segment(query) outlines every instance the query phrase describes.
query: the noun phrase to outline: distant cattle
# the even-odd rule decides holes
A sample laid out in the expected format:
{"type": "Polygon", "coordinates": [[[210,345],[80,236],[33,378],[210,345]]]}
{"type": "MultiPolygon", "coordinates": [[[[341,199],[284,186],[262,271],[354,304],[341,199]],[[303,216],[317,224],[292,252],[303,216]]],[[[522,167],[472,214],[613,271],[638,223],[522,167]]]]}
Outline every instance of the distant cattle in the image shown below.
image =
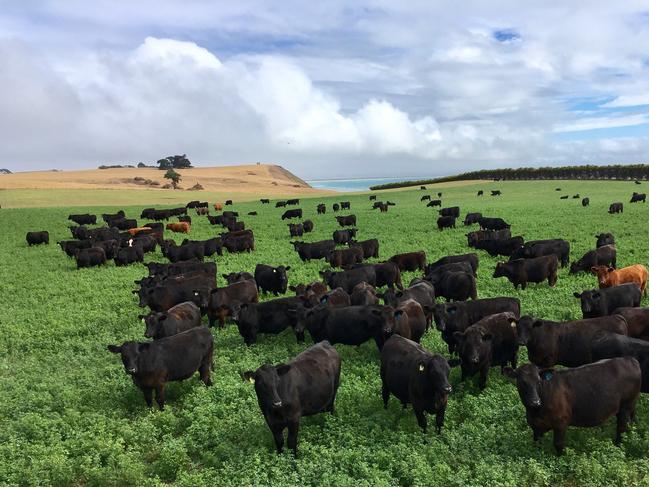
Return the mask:
{"type": "Polygon", "coordinates": [[[351,203],[348,201],[344,201],[346,202],[340,202],[340,209],[350,209],[351,207],[351,203]]]}
{"type": "Polygon", "coordinates": [[[500,230],[483,230],[473,231],[466,234],[467,239],[467,243],[469,247],[475,247],[478,242],[485,240],[494,240],[498,239],[503,240],[511,238],[511,232],[509,228],[507,228],[500,230]]]}
{"type": "Polygon", "coordinates": [[[77,249],[75,253],[75,257],[77,268],[89,267],[98,266],[105,264],[107,260],[106,255],[104,249],[95,247],[84,249],[77,249]]]}
{"type": "Polygon", "coordinates": [[[260,199],[261,204],[269,204],[270,202],[270,200],[265,198],[261,198],[263,199],[260,199]]]}
{"type": "Polygon", "coordinates": [[[549,239],[547,240],[541,240],[529,241],[511,253],[510,260],[514,260],[522,258],[528,259],[548,255],[554,255],[559,259],[562,268],[569,264],[570,250],[570,244],[567,240],[559,239],[549,239]]]}
{"type": "Polygon", "coordinates": [[[597,239],[596,243],[596,247],[601,247],[605,245],[614,245],[615,243],[615,239],[612,233],[602,233],[594,237],[597,239]]]}
{"type": "Polygon", "coordinates": [[[205,257],[211,256],[215,254],[222,255],[223,243],[221,237],[215,237],[210,239],[204,240],[191,240],[185,239],[182,241],[182,245],[186,245],[191,243],[195,244],[199,244],[203,245],[203,252],[205,257]]]}
{"type": "Polygon", "coordinates": [[[325,259],[335,248],[336,243],[332,240],[325,240],[311,243],[299,242],[291,242],[291,243],[302,261],[307,261],[315,259],[325,259]]]}
{"type": "Polygon", "coordinates": [[[634,419],[636,403],[641,389],[642,373],[638,362],[635,358],[626,357],[605,360],[575,368],[559,370],[541,370],[533,364],[526,364],[515,370],[508,368],[506,372],[508,376],[516,380],[519,395],[527,412],[527,421],[533,431],[534,441],[539,440],[546,431],[553,430],[554,436],[553,440],[555,449],[558,455],[562,455],[565,445],[565,433],[568,426],[592,427],[602,424],[613,415],[617,416],[616,444],[621,443],[621,436],[627,429],[628,423],[634,419]]]}
{"type": "Polygon", "coordinates": [[[293,205],[291,206],[298,205],[299,205],[300,201],[299,199],[288,199],[286,202],[287,205],[293,205]]]}
{"type": "Polygon", "coordinates": [[[227,206],[233,205],[233,201],[231,200],[226,200],[225,203],[226,207],[227,206]]]}
{"type": "Polygon", "coordinates": [[[348,244],[355,238],[357,231],[356,227],[351,229],[341,230],[337,230],[333,232],[333,236],[332,237],[333,241],[337,244],[348,244]]]}
{"type": "Polygon", "coordinates": [[[580,300],[583,317],[587,318],[610,315],[616,309],[622,307],[636,307],[640,306],[641,292],[637,284],[633,283],[628,283],[617,286],[594,290],[587,290],[580,293],[575,292],[574,296],[580,300]]]}
{"type": "Polygon", "coordinates": [[[415,271],[417,270],[424,271],[426,264],[426,254],[423,250],[421,251],[398,254],[391,257],[389,261],[397,264],[401,271],[415,271]]]}
{"type": "Polygon", "coordinates": [[[312,220],[305,220],[302,222],[303,228],[305,233],[309,233],[313,231],[314,227],[314,224],[312,220]]]}
{"type": "Polygon", "coordinates": [[[338,203],[334,203],[332,206],[333,211],[336,212],[340,210],[340,205],[338,203]]]}
{"type": "Polygon", "coordinates": [[[431,353],[418,344],[401,336],[393,335],[385,344],[381,352],[381,367],[380,372],[382,384],[382,397],[384,406],[386,410],[391,393],[405,406],[412,403],[418,424],[425,434],[427,429],[427,421],[425,413],[436,414],[436,429],[439,434],[443,426],[448,396],[452,390],[449,380],[450,368],[446,360],[440,355],[431,353]]]}
{"type": "Polygon", "coordinates": [[[285,207],[286,207],[287,204],[286,201],[277,201],[275,205],[276,208],[285,207]]]}
{"type": "Polygon", "coordinates": [[[519,235],[514,237],[505,239],[487,239],[478,241],[473,247],[477,249],[481,249],[487,251],[492,256],[511,256],[515,251],[523,246],[524,242],[523,238],[519,235]]]}
{"type": "Polygon", "coordinates": [[[446,228],[455,228],[456,218],[452,216],[440,216],[437,220],[437,226],[440,231],[441,231],[446,228]]]}
{"type": "Polygon", "coordinates": [[[243,373],[243,378],[254,384],[259,406],[273,435],[277,452],[282,453],[284,442],[284,429],[288,429],[288,446],[297,456],[298,430],[301,416],[309,416],[323,412],[334,412],[334,405],[340,380],[341,359],[335,348],[325,341],[314,345],[301,353],[290,362],[277,365],[264,364],[254,372],[250,371],[243,373]]]}
{"type": "Polygon", "coordinates": [[[281,218],[282,220],[294,218],[302,218],[302,209],[294,209],[290,210],[287,210],[283,213],[281,218]]]}
{"type": "Polygon", "coordinates": [[[473,253],[467,253],[469,254],[464,254],[447,256],[443,257],[432,263],[427,265],[425,270],[427,274],[442,266],[453,263],[463,262],[467,262],[471,267],[475,277],[479,264],[479,259],[477,254],[473,253]]]}
{"type": "Polygon", "coordinates": [[[151,342],[140,342],[128,341],[119,346],[109,344],[108,349],[111,353],[120,354],[127,374],[131,376],[136,386],[142,390],[148,406],[152,407],[152,396],[155,389],[157,402],[161,411],[165,407],[165,386],[167,382],[184,380],[190,378],[197,370],[206,387],[212,385],[210,374],[213,364],[213,339],[209,330],[204,327],[197,327],[175,335],[151,342]]]}
{"type": "Polygon", "coordinates": [[[480,217],[482,218],[477,219],[481,229],[486,230],[502,230],[510,227],[511,226],[501,218],[480,217]]]}
{"type": "Polygon", "coordinates": [[[370,195],[369,198],[370,201],[376,200],[377,196],[375,195],[370,195]]]}
{"type": "Polygon", "coordinates": [[[318,204],[317,207],[317,214],[325,214],[326,212],[326,205],[324,204],[318,204]]]}
{"type": "Polygon", "coordinates": [[[482,214],[478,212],[473,212],[475,213],[469,213],[465,216],[464,225],[467,226],[477,223],[479,223],[479,219],[482,218],[482,214]]]}
{"type": "Polygon", "coordinates": [[[291,237],[302,236],[304,232],[304,228],[302,223],[296,224],[292,224],[290,223],[286,225],[288,225],[289,231],[291,237]]]}
{"type": "Polygon", "coordinates": [[[288,280],[286,272],[292,268],[289,266],[283,266],[274,267],[263,264],[257,264],[255,268],[254,277],[256,283],[259,290],[266,293],[272,293],[276,296],[279,294],[285,294],[288,286],[288,280]]]}
{"type": "Polygon", "coordinates": [[[256,211],[251,211],[247,213],[247,215],[252,216],[257,216],[258,214],[258,212],[256,211]]]}
{"type": "Polygon", "coordinates": [[[513,284],[516,290],[520,285],[522,290],[526,289],[528,282],[540,283],[547,279],[549,286],[554,287],[557,281],[558,260],[555,254],[525,259],[519,259],[508,262],[500,262],[496,264],[496,268],[493,276],[494,278],[505,277],[513,284]]]}
{"type": "Polygon", "coordinates": [[[619,213],[623,213],[623,203],[619,202],[615,202],[617,203],[612,203],[609,207],[608,213],[610,214],[619,213]]]}
{"type": "Polygon", "coordinates": [[[363,259],[375,258],[379,258],[379,249],[380,245],[378,239],[369,239],[362,241],[352,241],[349,245],[355,245],[361,247],[363,251],[363,259]]]}
{"type": "Polygon", "coordinates": [[[600,288],[607,288],[627,283],[634,283],[640,287],[641,292],[646,294],[647,279],[649,274],[645,266],[638,264],[615,270],[617,269],[603,265],[598,265],[590,269],[598,277],[598,283],[600,288]]]}
{"type": "Polygon", "coordinates": [[[492,190],[491,192],[491,196],[498,196],[502,195],[501,191],[499,190],[492,190]]]}
{"type": "Polygon", "coordinates": [[[114,259],[116,266],[123,266],[138,262],[143,262],[144,258],[144,252],[142,246],[137,244],[133,244],[135,245],[119,249],[114,259]]]}
{"type": "Polygon", "coordinates": [[[79,225],[96,224],[96,219],[97,221],[96,215],[86,214],[70,214],[67,219],[73,221],[79,225]]]}
{"type": "Polygon", "coordinates": [[[354,215],[350,215],[346,216],[337,216],[335,217],[340,227],[349,226],[355,226],[356,224],[356,216],[354,215]]]}
{"type": "Polygon", "coordinates": [[[589,206],[589,203],[590,201],[588,197],[584,197],[581,202],[583,207],[585,207],[589,206]]]}
{"type": "Polygon", "coordinates": [[[574,195],[571,197],[574,199],[579,199],[580,197],[580,195],[578,193],[574,195]]]}
{"type": "Polygon", "coordinates": [[[434,199],[436,200],[432,200],[425,206],[430,207],[441,207],[442,205],[442,201],[439,199],[434,199]]]}
{"type": "Polygon", "coordinates": [[[31,232],[27,232],[26,237],[26,241],[29,246],[43,244],[49,244],[49,231],[33,231],[31,232]]]}
{"type": "Polygon", "coordinates": [[[93,241],[88,239],[84,240],[75,240],[61,241],[57,243],[66,254],[69,257],[74,257],[76,250],[85,248],[89,248],[93,245],[93,241]]]}
{"type": "Polygon", "coordinates": [[[349,294],[352,292],[354,287],[361,282],[365,282],[374,286],[376,285],[376,270],[372,267],[359,267],[340,272],[324,271],[319,271],[324,281],[332,290],[339,287],[349,294]]]}
{"type": "Polygon", "coordinates": [[[426,190],[426,186],[420,186],[420,190],[426,190]]]}
{"type": "MultiPolygon", "coordinates": [[[[290,327],[295,329],[297,321],[296,313],[299,308],[302,308],[302,300],[298,297],[284,297],[258,303],[243,303],[238,308],[233,310],[232,318],[237,325],[239,332],[247,346],[257,342],[257,337],[260,333],[267,334],[278,334],[290,327]]],[[[300,335],[296,329],[295,334],[298,341],[304,341],[303,335],[300,335]]]]}
{"type": "Polygon", "coordinates": [[[484,192],[483,190],[480,190],[477,192],[477,196],[481,196],[485,193],[484,192]]]}
{"type": "Polygon", "coordinates": [[[215,211],[222,211],[223,209],[223,204],[216,202],[218,203],[214,203],[213,208],[214,206],[215,211]]]}
{"type": "Polygon", "coordinates": [[[202,296],[201,307],[206,311],[209,321],[209,326],[214,326],[218,318],[220,328],[224,327],[226,318],[237,312],[242,304],[257,303],[259,299],[257,286],[254,279],[246,279],[231,283],[224,287],[212,289],[209,293],[202,296]]]}
{"type": "Polygon", "coordinates": [[[178,233],[189,233],[190,231],[191,226],[189,223],[185,222],[180,222],[176,223],[169,223],[166,225],[166,229],[178,233]]]}
{"type": "Polygon", "coordinates": [[[430,201],[431,200],[431,196],[429,195],[425,195],[421,197],[420,200],[420,201],[424,202],[422,201],[428,200],[430,201]]]}
{"type": "Polygon", "coordinates": [[[593,250],[587,252],[578,260],[573,262],[570,267],[570,274],[575,274],[581,271],[590,272],[591,268],[597,266],[610,266],[614,268],[616,267],[616,247],[613,245],[605,245],[593,250]]]}
{"type": "Polygon", "coordinates": [[[196,214],[199,215],[207,215],[209,214],[209,210],[208,208],[200,207],[201,208],[196,208],[196,214]]]}
{"type": "Polygon", "coordinates": [[[347,249],[334,250],[328,255],[327,260],[331,267],[337,268],[348,266],[362,262],[364,257],[362,248],[358,246],[353,246],[347,249]]]}
{"type": "Polygon", "coordinates": [[[565,196],[561,196],[560,199],[565,200],[567,200],[569,197],[569,195],[563,195],[565,196]]]}
{"type": "Polygon", "coordinates": [[[438,211],[439,215],[444,216],[451,216],[456,218],[459,217],[460,213],[460,208],[457,206],[453,207],[451,207],[443,208],[438,211]]]}
{"type": "Polygon", "coordinates": [[[646,201],[646,194],[644,193],[638,193],[634,192],[631,198],[630,203],[641,202],[645,203],[646,201]]]}

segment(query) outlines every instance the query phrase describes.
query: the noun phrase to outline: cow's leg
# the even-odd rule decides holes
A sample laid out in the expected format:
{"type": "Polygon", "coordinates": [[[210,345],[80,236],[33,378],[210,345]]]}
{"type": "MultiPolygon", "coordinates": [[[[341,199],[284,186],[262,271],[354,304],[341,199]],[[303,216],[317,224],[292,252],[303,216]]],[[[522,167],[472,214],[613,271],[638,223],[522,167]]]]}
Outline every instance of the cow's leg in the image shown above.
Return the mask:
{"type": "Polygon", "coordinates": [[[427,428],[427,420],[425,415],[425,411],[417,408],[414,409],[418,424],[422,429],[422,430],[425,435],[427,428]]]}
{"type": "Polygon", "coordinates": [[[210,387],[212,383],[210,375],[210,371],[212,367],[212,357],[213,353],[211,349],[210,352],[204,357],[202,362],[199,368],[200,379],[204,382],[205,386],[210,387]]]}
{"type": "Polygon", "coordinates": [[[145,400],[149,408],[152,407],[152,396],[153,390],[150,388],[144,388],[142,389],[145,399],[145,400]]]}
{"type": "Polygon", "coordinates": [[[553,441],[554,445],[557,455],[562,455],[565,445],[565,437],[566,427],[561,425],[554,428],[553,431],[553,441]]]}
{"type": "Polygon", "coordinates": [[[297,456],[297,448],[299,425],[299,416],[295,421],[288,423],[288,447],[293,450],[294,456],[297,456]]]}
{"type": "Polygon", "coordinates": [[[437,433],[440,434],[443,426],[445,415],[445,408],[440,409],[436,414],[436,423],[437,433]]]}
{"type": "Polygon", "coordinates": [[[478,384],[480,389],[483,390],[486,388],[489,369],[488,365],[487,367],[483,367],[480,371],[479,380],[478,384]]]}
{"type": "Polygon", "coordinates": [[[617,425],[615,443],[617,445],[621,444],[622,434],[628,430],[628,425],[634,415],[634,406],[627,404],[622,404],[617,415],[617,425]]]}
{"type": "Polygon", "coordinates": [[[533,440],[534,442],[538,442],[542,437],[544,433],[544,431],[539,429],[533,428],[533,440]]]}
{"type": "Polygon", "coordinates": [[[387,410],[390,393],[389,389],[385,380],[385,378],[382,383],[382,396],[384,407],[385,410],[386,408],[387,410]]]}
{"type": "Polygon", "coordinates": [[[269,425],[270,428],[273,435],[277,453],[281,454],[283,450],[284,440],[283,430],[285,425],[281,424],[279,425],[269,425]]]}
{"type": "Polygon", "coordinates": [[[164,410],[165,398],[165,383],[163,382],[156,386],[156,401],[161,411],[164,410]]]}

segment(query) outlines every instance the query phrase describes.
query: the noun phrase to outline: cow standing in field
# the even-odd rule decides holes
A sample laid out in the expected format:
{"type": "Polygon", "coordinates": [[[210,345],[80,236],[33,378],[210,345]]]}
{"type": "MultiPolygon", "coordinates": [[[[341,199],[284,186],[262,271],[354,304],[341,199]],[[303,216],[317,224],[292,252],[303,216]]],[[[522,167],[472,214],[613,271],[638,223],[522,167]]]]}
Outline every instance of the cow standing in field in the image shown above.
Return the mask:
{"type": "Polygon", "coordinates": [[[641,291],[637,284],[633,283],[628,283],[617,286],[593,290],[587,290],[580,293],[575,292],[574,295],[577,299],[580,299],[583,316],[585,318],[589,318],[601,316],[606,316],[612,314],[616,308],[625,307],[636,307],[640,306],[641,296],[641,291]]]}
{"type": "Polygon", "coordinates": [[[615,239],[613,234],[611,233],[602,233],[594,237],[597,239],[596,243],[596,247],[598,248],[607,245],[615,245],[615,239]]]}
{"type": "Polygon", "coordinates": [[[554,287],[557,281],[558,258],[553,254],[529,259],[519,259],[508,262],[500,262],[496,264],[496,267],[493,278],[506,277],[514,286],[516,290],[520,284],[522,290],[526,289],[528,282],[540,283],[547,279],[549,286],[554,287]]]}
{"type": "Polygon", "coordinates": [[[588,197],[584,197],[581,202],[583,207],[585,207],[589,206],[590,201],[588,197]]]}
{"type": "Polygon", "coordinates": [[[201,313],[200,309],[195,303],[188,301],[177,305],[171,308],[166,312],[153,312],[148,315],[140,315],[139,317],[147,327],[143,336],[157,340],[169,336],[175,335],[192,328],[201,326],[201,313]]]}
{"type": "Polygon", "coordinates": [[[597,276],[600,289],[619,285],[627,283],[635,283],[640,289],[642,293],[646,295],[646,287],[649,274],[645,266],[639,264],[630,266],[615,270],[613,267],[608,267],[604,265],[599,265],[591,268],[591,272],[597,276]]]}
{"type": "Polygon", "coordinates": [[[394,255],[388,261],[396,263],[401,271],[415,271],[417,270],[424,271],[426,264],[426,253],[423,251],[412,252],[394,255]]]}
{"type": "Polygon", "coordinates": [[[609,214],[622,213],[623,213],[623,203],[619,202],[617,202],[611,204],[608,211],[609,214]]]}
{"type": "Polygon", "coordinates": [[[288,286],[288,280],[286,272],[292,268],[289,266],[284,266],[274,267],[263,264],[257,264],[254,273],[254,278],[259,291],[267,293],[271,292],[276,296],[279,294],[285,294],[288,286]]]}
{"type": "Polygon", "coordinates": [[[166,225],[166,229],[176,233],[189,233],[190,231],[191,226],[189,223],[185,222],[180,222],[176,223],[169,223],[166,225]]]}
{"type": "Polygon", "coordinates": [[[640,193],[634,192],[631,198],[630,203],[642,202],[645,203],[646,201],[646,194],[644,193],[640,193]]]}
{"type": "Polygon", "coordinates": [[[575,274],[581,271],[589,272],[594,266],[610,266],[614,268],[616,267],[616,247],[613,245],[606,245],[597,248],[597,249],[589,251],[583,255],[580,259],[572,263],[570,267],[570,274],[575,274]]]}
{"type": "Polygon", "coordinates": [[[28,246],[43,244],[49,244],[49,233],[46,231],[37,231],[33,232],[27,232],[26,239],[28,246]]]}
{"type": "Polygon", "coordinates": [[[452,216],[440,216],[437,220],[437,225],[439,230],[441,231],[446,228],[455,228],[456,218],[452,216]]]}

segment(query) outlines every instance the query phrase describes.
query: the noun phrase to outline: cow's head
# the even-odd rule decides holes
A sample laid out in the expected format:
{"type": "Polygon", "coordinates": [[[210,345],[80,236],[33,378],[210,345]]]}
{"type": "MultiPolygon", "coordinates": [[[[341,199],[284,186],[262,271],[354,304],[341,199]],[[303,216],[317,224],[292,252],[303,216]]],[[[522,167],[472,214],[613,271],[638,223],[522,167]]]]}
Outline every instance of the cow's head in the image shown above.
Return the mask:
{"type": "Polygon", "coordinates": [[[493,276],[495,278],[502,277],[506,277],[510,274],[509,273],[508,263],[500,262],[496,264],[496,265],[493,276]]]}
{"type": "Polygon", "coordinates": [[[503,368],[503,374],[512,379],[516,380],[517,389],[522,402],[526,409],[538,409],[543,406],[542,399],[542,389],[546,382],[551,382],[556,372],[552,369],[539,369],[536,365],[530,364],[526,364],[516,369],[509,367],[503,368]]]}
{"type": "Polygon", "coordinates": [[[167,313],[162,313],[154,312],[147,315],[140,315],[139,317],[145,325],[145,331],[144,336],[148,338],[156,338],[159,334],[161,325],[167,318],[167,313]]]}
{"type": "Polygon", "coordinates": [[[130,375],[137,374],[139,370],[138,366],[140,353],[146,353],[150,345],[149,343],[142,343],[129,341],[124,343],[120,346],[114,345],[108,345],[108,350],[113,353],[120,354],[126,373],[130,375]]]}
{"type": "Polygon", "coordinates": [[[268,364],[264,364],[254,372],[248,371],[242,374],[243,379],[250,382],[254,385],[260,407],[264,412],[280,409],[284,405],[281,397],[279,393],[280,388],[279,385],[282,377],[290,371],[292,366],[289,364],[280,364],[276,366],[268,364]]]}
{"type": "Polygon", "coordinates": [[[584,316],[592,316],[598,313],[600,309],[601,305],[601,301],[602,295],[598,290],[588,290],[581,293],[574,292],[576,293],[572,294],[581,301],[581,306],[584,316]]]}
{"type": "Polygon", "coordinates": [[[459,355],[463,363],[470,364],[474,366],[478,364],[482,355],[486,354],[491,346],[492,334],[487,332],[482,326],[471,326],[463,332],[457,331],[453,333],[453,337],[457,342],[459,355]]]}
{"type": "Polygon", "coordinates": [[[433,355],[432,357],[428,357],[416,363],[414,372],[422,381],[430,386],[434,390],[433,398],[435,409],[439,409],[445,405],[449,394],[453,391],[449,379],[450,368],[449,364],[444,358],[439,355],[433,355]]]}
{"type": "Polygon", "coordinates": [[[256,304],[244,303],[238,306],[238,310],[233,308],[233,314],[232,316],[244,341],[245,345],[252,345],[256,340],[257,332],[259,328],[257,309],[256,304]]]}
{"type": "Polygon", "coordinates": [[[611,267],[604,266],[602,265],[591,267],[591,273],[597,276],[599,287],[607,287],[609,280],[609,274],[616,269],[614,269],[611,267]]]}
{"type": "Polygon", "coordinates": [[[287,288],[288,284],[287,271],[292,268],[289,266],[281,266],[273,268],[273,274],[275,282],[279,285],[281,293],[286,293],[287,288]]]}
{"type": "Polygon", "coordinates": [[[521,317],[519,321],[514,323],[517,335],[518,343],[523,346],[527,346],[532,338],[535,329],[541,328],[544,322],[528,315],[521,317]]]}

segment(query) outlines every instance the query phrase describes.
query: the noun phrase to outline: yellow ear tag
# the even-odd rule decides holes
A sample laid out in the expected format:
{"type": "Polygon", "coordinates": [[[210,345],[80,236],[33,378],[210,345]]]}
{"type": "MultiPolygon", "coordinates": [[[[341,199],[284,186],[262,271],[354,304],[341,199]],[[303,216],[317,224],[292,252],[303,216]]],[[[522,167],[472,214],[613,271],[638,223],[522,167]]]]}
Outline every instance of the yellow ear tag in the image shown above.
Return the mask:
{"type": "Polygon", "coordinates": [[[254,384],[255,383],[255,379],[252,377],[251,377],[248,379],[251,384],[254,384]]]}
{"type": "Polygon", "coordinates": [[[516,328],[517,323],[515,321],[511,321],[510,323],[512,328],[516,328]]]}
{"type": "Polygon", "coordinates": [[[423,372],[425,369],[424,365],[422,364],[420,364],[419,369],[420,372],[423,372]]]}

